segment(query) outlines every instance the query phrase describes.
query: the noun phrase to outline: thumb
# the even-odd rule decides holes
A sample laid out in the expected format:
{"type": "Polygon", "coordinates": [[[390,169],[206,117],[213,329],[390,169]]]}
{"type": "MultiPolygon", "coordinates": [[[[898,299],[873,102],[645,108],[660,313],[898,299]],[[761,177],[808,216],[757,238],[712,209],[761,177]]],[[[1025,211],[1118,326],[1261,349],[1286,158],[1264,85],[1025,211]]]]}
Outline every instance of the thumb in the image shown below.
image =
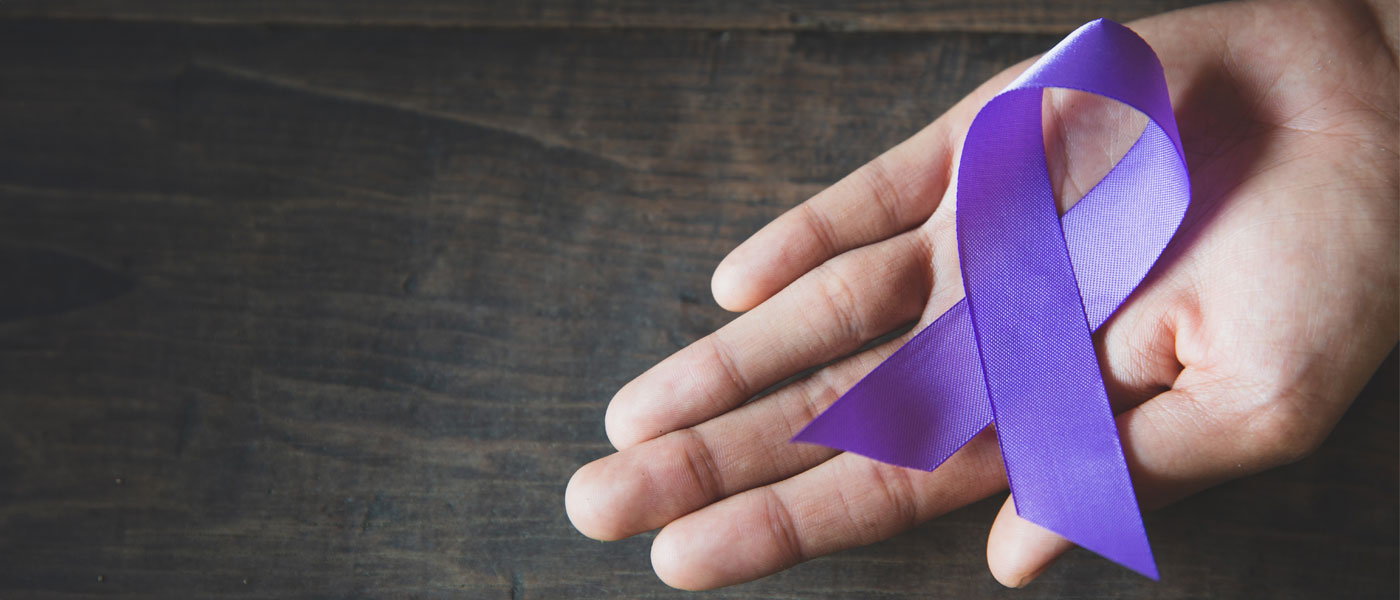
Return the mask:
{"type": "MultiPolygon", "coordinates": [[[[1300,459],[1316,448],[1339,416],[1329,409],[1313,415],[1296,409],[1297,405],[1280,398],[1260,397],[1222,379],[1188,368],[1177,378],[1177,387],[1117,416],[1120,437],[1140,506],[1147,512],[1219,483],[1300,459]]],[[[999,582],[1010,587],[1023,587],[1047,570],[1055,560],[1074,545],[1057,534],[1018,516],[1012,498],[1008,498],[989,532],[987,555],[989,569],[999,582]]]]}
{"type": "Polygon", "coordinates": [[[1025,586],[1049,568],[1055,559],[1075,545],[1051,531],[1022,518],[1016,513],[1014,499],[1009,496],[994,522],[989,536],[987,552],[988,564],[994,578],[1000,583],[1008,587],[1017,588],[1025,586]]]}

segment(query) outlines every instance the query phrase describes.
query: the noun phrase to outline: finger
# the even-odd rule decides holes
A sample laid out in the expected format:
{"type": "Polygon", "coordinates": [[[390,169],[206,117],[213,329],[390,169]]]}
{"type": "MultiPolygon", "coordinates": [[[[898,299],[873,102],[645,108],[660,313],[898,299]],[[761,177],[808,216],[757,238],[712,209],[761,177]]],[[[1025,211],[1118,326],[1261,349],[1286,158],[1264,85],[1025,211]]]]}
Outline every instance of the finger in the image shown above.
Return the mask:
{"type": "Polygon", "coordinates": [[[956,162],[961,136],[979,108],[1032,62],[1028,59],[988,80],[927,127],[828,188],[774,220],[732,251],[717,267],[712,280],[712,291],[717,302],[730,311],[750,310],[820,264],[851,249],[874,243],[915,227],[929,218],[944,199],[956,162]]]}
{"type": "Polygon", "coordinates": [[[858,251],[839,256],[808,274],[774,298],[668,358],[623,387],[609,405],[605,418],[607,435],[617,449],[626,449],[660,435],[696,424],[730,410],[766,388],[798,372],[857,350],[862,344],[917,318],[931,289],[928,242],[916,231],[858,251]]]}
{"type": "Polygon", "coordinates": [[[792,478],[738,494],[670,523],[655,537],[652,550],[653,568],[667,585],[684,589],[706,589],[752,580],[827,553],[884,539],[920,522],[973,502],[1006,486],[995,438],[984,431],[933,473],[892,466],[846,452],[792,478]]]}
{"type": "MultiPolygon", "coordinates": [[[[786,469],[755,470],[745,479],[743,465],[759,453],[716,451],[724,458],[711,462],[732,465],[721,469],[733,483],[718,493],[707,493],[694,475],[666,477],[665,472],[684,473],[695,460],[684,455],[653,471],[633,463],[629,479],[603,471],[589,476],[594,493],[609,500],[611,518],[623,523],[628,515],[657,511],[644,522],[630,523],[630,530],[614,536],[630,535],[678,518],[658,538],[652,555],[659,575],[676,587],[698,589],[736,583],[780,570],[804,559],[885,538],[913,524],[984,497],[1005,486],[1000,455],[992,435],[986,431],[934,473],[906,470],[853,455],[841,455],[802,473],[807,466],[831,453],[819,447],[815,453],[798,457],[799,449],[788,447],[786,469]],[[647,499],[659,497],[657,481],[676,481],[686,501],[657,510],[647,499]],[[749,489],[711,506],[710,501],[781,478],[785,472],[800,474],[765,488],[749,489]],[[765,490],[774,491],[778,500],[795,506],[782,511],[773,508],[765,490]],[[806,515],[800,521],[783,513],[806,515]],[[643,482],[620,485],[618,481],[643,482]]],[[[772,396],[695,428],[718,432],[735,427],[733,439],[760,438],[765,434],[751,434],[745,423],[783,421],[781,434],[772,434],[761,455],[784,456],[782,447],[793,432],[835,399],[836,392],[828,388],[814,406],[794,413],[790,408],[768,413],[780,404],[772,396]]],[[[1126,345],[1115,335],[1108,338],[1118,368],[1105,371],[1114,388],[1133,390],[1159,383],[1151,361],[1144,362],[1139,347],[1126,345]]],[[[844,389],[905,340],[899,339],[861,357],[861,364],[832,366],[841,376],[834,389],[844,389]]],[[[686,435],[661,438],[640,447],[633,460],[654,466],[666,464],[653,449],[686,435]]],[[[1117,328],[1151,338],[1130,325],[1140,320],[1131,318],[1117,328]]],[[[935,295],[934,304],[946,304],[954,298],[935,295]]]]}
{"type": "Polygon", "coordinates": [[[987,550],[989,567],[994,578],[1003,585],[1014,588],[1024,587],[1048,569],[1053,560],[1073,547],[1073,543],[1051,531],[1022,518],[1017,515],[1013,499],[1009,495],[993,524],[989,537],[987,550]]]}
{"type": "MultiPolygon", "coordinates": [[[[1257,388],[1207,374],[1199,369],[1186,369],[1178,379],[1176,387],[1118,416],[1118,427],[1137,496],[1144,511],[1157,508],[1211,486],[1298,459],[1317,446],[1340,414],[1299,414],[1295,404],[1280,396],[1260,393],[1257,388]]],[[[1024,586],[1049,568],[1073,544],[1056,534],[1017,516],[1009,498],[989,533],[987,553],[990,571],[999,582],[1012,587],[1024,586]]]]}
{"type": "Polygon", "coordinates": [[[831,458],[837,451],[815,445],[790,443],[795,434],[906,340],[896,339],[832,365],[759,400],[688,429],[673,432],[585,465],[570,479],[565,496],[566,509],[573,525],[586,535],[600,540],[615,540],[657,528],[724,497],[791,476],[831,458]]]}
{"type": "MultiPolygon", "coordinates": [[[[666,516],[677,519],[660,533],[652,554],[659,576],[677,587],[704,588],[739,582],[779,570],[805,558],[879,540],[912,525],[985,496],[1005,486],[1002,464],[992,435],[985,432],[932,474],[892,467],[854,455],[841,455],[784,481],[762,488],[750,489],[712,505],[706,503],[744,488],[776,480],[782,475],[774,471],[732,487],[723,494],[698,495],[683,507],[674,505],[666,516]],[[795,511],[799,514],[833,512],[832,505],[843,507],[846,527],[834,526],[829,514],[822,523],[808,519],[801,525],[783,513],[795,511]],[[776,498],[791,497],[798,508],[776,511],[764,491],[776,491],[776,498]],[[911,494],[898,491],[903,480],[915,489],[912,502],[900,499],[911,494]],[[833,465],[858,465],[856,474],[833,465]],[[800,544],[783,545],[792,539],[803,540],[800,544]],[[767,532],[755,538],[753,531],[767,532]]],[[[1171,324],[1154,316],[1150,302],[1125,305],[1115,325],[1100,331],[1099,341],[1106,385],[1129,406],[1139,403],[1180,373],[1180,365],[1170,358],[1171,324]]],[[[930,321],[962,296],[956,276],[937,282],[923,320],[930,321]]],[[[935,256],[944,236],[929,232],[935,256]]],[[[652,527],[666,522],[658,517],[633,528],[652,527]]],[[[803,424],[820,411],[814,409],[800,418],[803,424]]],[[[646,495],[646,491],[628,490],[618,495],[646,495]]],[[[714,421],[726,428],[733,426],[723,417],[714,421]]],[[[807,464],[789,466],[789,472],[797,472],[807,464]]],[[[925,228],[936,233],[951,228],[925,228]]],[[[857,370],[864,374],[873,362],[857,370]]],[[[936,255],[932,262],[943,264],[936,255]]]]}
{"type": "MultiPolygon", "coordinates": [[[[571,520],[585,535],[604,540],[618,539],[654,529],[725,497],[799,473],[831,457],[834,452],[817,446],[791,445],[787,441],[861,377],[911,337],[914,332],[838,363],[764,398],[687,429],[677,430],[585,466],[571,479],[565,499],[571,520]]],[[[1158,347],[1160,337],[1170,342],[1170,328],[1162,329],[1160,319],[1135,318],[1135,307],[1125,307],[1125,318],[1100,338],[1105,379],[1117,397],[1148,398],[1147,391],[1170,382],[1180,367],[1148,358],[1171,349],[1158,347]]],[[[930,320],[960,296],[952,289],[932,294],[930,320]]]]}
{"type": "Polygon", "coordinates": [[[751,309],[811,269],[846,251],[887,238],[914,227],[929,217],[937,206],[948,182],[951,144],[948,129],[941,119],[889,150],[815,196],[778,217],[730,253],[717,267],[712,279],[712,291],[718,304],[734,312],[751,309]]]}

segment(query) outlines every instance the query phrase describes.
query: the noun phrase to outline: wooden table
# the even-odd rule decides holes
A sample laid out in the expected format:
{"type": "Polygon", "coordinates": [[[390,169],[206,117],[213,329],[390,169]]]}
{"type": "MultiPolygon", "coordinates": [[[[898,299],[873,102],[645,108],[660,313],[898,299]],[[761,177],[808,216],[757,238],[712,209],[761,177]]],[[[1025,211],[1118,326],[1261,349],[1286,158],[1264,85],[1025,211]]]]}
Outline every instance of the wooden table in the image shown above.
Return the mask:
{"type": "MultiPolygon", "coordinates": [[[[0,2],[0,598],[243,597],[567,598],[680,597],[649,570],[648,536],[603,545],[577,534],[562,511],[563,486],[576,467],[609,452],[601,417],[612,392],[642,369],[732,318],[709,299],[707,277],[725,252],[770,219],[920,128],[990,74],[1048,47],[1076,24],[1100,15],[1126,20],[1186,3],[1170,1],[1001,1],[688,3],[654,8],[614,0],[513,3],[144,0],[121,4],[74,0],[0,2]]],[[[1217,488],[1148,517],[1164,580],[1154,584],[1079,550],[1021,594],[1002,591],[985,571],[984,538],[1001,498],[989,499],[880,544],[823,558],[761,581],[708,594],[716,598],[1219,597],[1394,597],[1398,584],[1397,365],[1393,354],[1321,450],[1301,463],[1217,488]]]]}

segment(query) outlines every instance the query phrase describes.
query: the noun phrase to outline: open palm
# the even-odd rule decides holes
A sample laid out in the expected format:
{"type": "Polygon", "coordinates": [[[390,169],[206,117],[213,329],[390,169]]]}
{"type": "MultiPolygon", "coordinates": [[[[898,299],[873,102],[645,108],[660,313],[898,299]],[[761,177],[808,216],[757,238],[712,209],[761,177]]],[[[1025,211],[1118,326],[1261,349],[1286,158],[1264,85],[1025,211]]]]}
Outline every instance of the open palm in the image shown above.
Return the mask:
{"type": "MultiPolygon", "coordinates": [[[[1397,86],[1394,7],[1386,4],[1215,4],[1129,24],[1156,49],[1164,64],[1193,181],[1193,205],[1171,246],[1140,288],[1094,336],[1139,500],[1150,509],[1223,481],[1298,459],[1319,445],[1397,338],[1398,243],[1397,86]]],[[[933,473],[906,469],[788,439],[914,333],[851,354],[885,333],[917,319],[921,328],[963,297],[954,228],[954,182],[962,137],[977,110],[1030,62],[998,75],[921,132],[763,228],[722,262],[714,275],[714,296],[724,308],[749,311],[647,371],[620,390],[607,410],[607,433],[619,452],[586,465],[572,478],[565,498],[570,519],[585,535],[611,541],[660,527],[651,552],[655,572],[670,585],[697,590],[754,579],[822,554],[882,539],[1007,487],[995,436],[985,431],[933,473]],[[831,364],[752,402],[745,402],[778,382],[832,360],[831,364]]],[[[1047,145],[1053,181],[1063,206],[1076,200],[1106,172],[1141,130],[1143,117],[1119,105],[1080,93],[1046,94],[1047,145]]],[[[1044,570],[1070,543],[1016,516],[1008,502],[993,527],[987,553],[993,574],[1007,585],[1021,585],[1044,570]]]]}

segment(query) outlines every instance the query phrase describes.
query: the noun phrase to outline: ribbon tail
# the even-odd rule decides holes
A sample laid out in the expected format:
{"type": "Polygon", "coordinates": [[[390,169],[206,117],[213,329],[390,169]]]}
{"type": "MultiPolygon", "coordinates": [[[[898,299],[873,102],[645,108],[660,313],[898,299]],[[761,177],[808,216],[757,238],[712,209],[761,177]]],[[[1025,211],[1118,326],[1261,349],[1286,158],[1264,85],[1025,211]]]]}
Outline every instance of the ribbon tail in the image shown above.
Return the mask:
{"type": "Polygon", "coordinates": [[[961,301],[925,328],[797,434],[792,441],[817,444],[852,452],[890,464],[932,471],[992,422],[992,415],[966,301],[961,301]]]}
{"type": "MultiPolygon", "coordinates": [[[[1045,56],[1046,60],[984,106],[969,128],[958,173],[957,238],[965,291],[1006,470],[1019,515],[1099,554],[1155,580],[1158,576],[1091,337],[1093,325],[1079,282],[1103,278],[1097,269],[1123,274],[1126,291],[1159,256],[1160,248],[1142,248],[1140,257],[1076,265],[1068,232],[1057,215],[1044,150],[1042,130],[1042,92],[1045,87],[1072,87],[1113,98],[1143,109],[1155,126],[1149,126],[1128,165],[1102,187],[1104,199],[1144,196],[1142,186],[1178,167],[1169,110],[1161,114],[1166,92],[1160,66],[1147,44],[1123,26],[1100,20],[1081,28],[1045,56]],[[1139,160],[1159,167],[1134,178],[1131,173],[1139,160]],[[1133,96],[1155,90],[1157,103],[1133,96]],[[1111,85],[1099,78],[1110,74],[1111,85]]],[[[1161,191],[1182,196],[1166,210],[1148,210],[1139,222],[1108,223],[1101,230],[1104,241],[1149,230],[1148,240],[1169,240],[1188,201],[1184,184],[1161,191]]],[[[1117,285],[1097,291],[1106,298],[1119,295],[1117,285]]],[[[1123,212],[1123,202],[1099,217],[1123,212]]],[[[1105,318],[1113,309],[1105,303],[1098,315],[1105,318]]]]}

